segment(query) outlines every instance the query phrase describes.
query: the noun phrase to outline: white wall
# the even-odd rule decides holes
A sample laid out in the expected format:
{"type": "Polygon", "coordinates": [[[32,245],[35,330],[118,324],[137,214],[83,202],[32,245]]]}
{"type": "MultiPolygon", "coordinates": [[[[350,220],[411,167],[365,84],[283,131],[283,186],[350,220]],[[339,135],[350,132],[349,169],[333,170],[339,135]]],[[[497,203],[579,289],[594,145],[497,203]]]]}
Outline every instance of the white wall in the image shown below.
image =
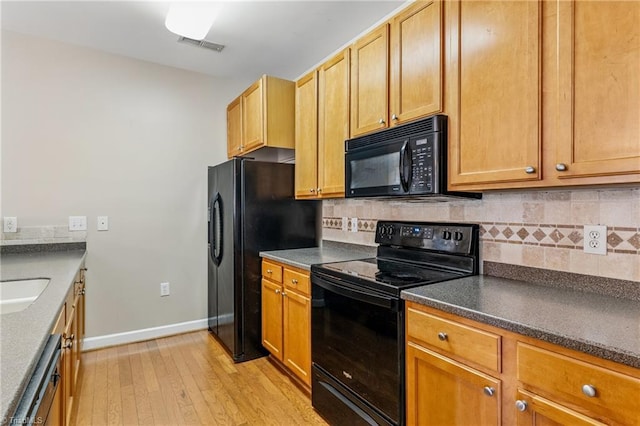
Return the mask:
{"type": "Polygon", "coordinates": [[[226,160],[226,105],[247,85],[243,82],[218,80],[208,76],[39,38],[2,31],[2,151],[2,216],[18,216],[19,226],[65,225],[70,214],[88,216],[87,336],[97,336],[206,318],[207,271],[206,256],[206,167],[226,160]],[[106,232],[96,232],[97,215],[108,215],[110,229],[106,232]],[[159,298],[159,282],[171,282],[171,296],[159,298]]]}

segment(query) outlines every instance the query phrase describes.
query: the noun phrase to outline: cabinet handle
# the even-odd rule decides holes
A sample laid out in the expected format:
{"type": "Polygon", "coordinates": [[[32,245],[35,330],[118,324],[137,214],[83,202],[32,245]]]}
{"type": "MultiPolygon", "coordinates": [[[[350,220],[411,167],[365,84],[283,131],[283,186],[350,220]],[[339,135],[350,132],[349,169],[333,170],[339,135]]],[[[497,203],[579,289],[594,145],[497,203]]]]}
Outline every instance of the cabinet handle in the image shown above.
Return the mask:
{"type": "Polygon", "coordinates": [[[495,390],[493,387],[485,386],[483,389],[483,391],[485,395],[490,397],[494,396],[495,392],[495,390]]]}
{"type": "Polygon", "coordinates": [[[391,118],[392,118],[392,120],[396,121],[398,120],[398,116],[395,114],[393,114],[391,118]]]}
{"type": "Polygon", "coordinates": [[[385,120],[382,118],[379,119],[379,124],[383,125],[384,123],[385,125],[385,120]]]}
{"type": "Polygon", "coordinates": [[[272,274],[273,271],[269,269],[266,270],[267,274],[272,274]]]}
{"type": "Polygon", "coordinates": [[[582,391],[584,395],[591,398],[596,396],[596,389],[593,385],[587,384],[586,384],[582,386],[582,391]]]}
{"type": "Polygon", "coordinates": [[[438,339],[442,341],[446,341],[448,338],[448,337],[447,333],[443,332],[439,332],[438,335],[438,339]]]}
{"type": "Polygon", "coordinates": [[[284,297],[288,296],[287,295],[283,290],[282,295],[284,297]]]}
{"type": "Polygon", "coordinates": [[[83,297],[86,293],[86,288],[83,287],[80,293],[83,297]]]}
{"type": "Polygon", "coordinates": [[[530,174],[534,174],[536,171],[535,167],[531,166],[529,166],[524,169],[525,173],[530,174]]]}
{"type": "Polygon", "coordinates": [[[317,188],[317,193],[323,192],[322,191],[322,189],[321,188],[317,188]]]}
{"type": "Polygon", "coordinates": [[[526,401],[522,400],[516,400],[515,404],[518,411],[522,412],[526,411],[528,405],[526,401]]]}
{"type": "Polygon", "coordinates": [[[310,191],[312,193],[314,193],[316,190],[313,188],[311,188],[310,191]]]}
{"type": "Polygon", "coordinates": [[[558,163],[557,165],[556,163],[555,169],[560,172],[563,172],[568,170],[566,164],[562,163],[558,163]]]}
{"type": "Polygon", "coordinates": [[[298,280],[297,279],[293,279],[291,280],[292,284],[296,285],[298,284],[298,280]]]}
{"type": "Polygon", "coordinates": [[[275,289],[275,293],[278,294],[280,294],[281,291],[279,289],[275,289]]]}

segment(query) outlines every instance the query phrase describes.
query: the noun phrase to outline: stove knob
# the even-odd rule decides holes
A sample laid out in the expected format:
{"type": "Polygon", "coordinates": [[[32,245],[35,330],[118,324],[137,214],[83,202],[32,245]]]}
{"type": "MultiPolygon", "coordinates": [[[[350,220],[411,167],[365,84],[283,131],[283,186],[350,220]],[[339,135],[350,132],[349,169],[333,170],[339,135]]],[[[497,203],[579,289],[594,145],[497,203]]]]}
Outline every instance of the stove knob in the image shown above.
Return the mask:
{"type": "Polygon", "coordinates": [[[453,237],[455,241],[460,241],[462,240],[464,236],[462,232],[456,231],[455,230],[453,237]]]}
{"type": "Polygon", "coordinates": [[[380,235],[384,235],[386,232],[386,227],[382,226],[380,226],[379,229],[379,233],[380,235]]]}
{"type": "Polygon", "coordinates": [[[387,233],[389,236],[393,235],[395,230],[393,226],[388,226],[387,229],[387,233]]]}
{"type": "Polygon", "coordinates": [[[443,230],[442,238],[445,240],[451,240],[452,236],[451,231],[445,230],[444,232],[443,230]]]}

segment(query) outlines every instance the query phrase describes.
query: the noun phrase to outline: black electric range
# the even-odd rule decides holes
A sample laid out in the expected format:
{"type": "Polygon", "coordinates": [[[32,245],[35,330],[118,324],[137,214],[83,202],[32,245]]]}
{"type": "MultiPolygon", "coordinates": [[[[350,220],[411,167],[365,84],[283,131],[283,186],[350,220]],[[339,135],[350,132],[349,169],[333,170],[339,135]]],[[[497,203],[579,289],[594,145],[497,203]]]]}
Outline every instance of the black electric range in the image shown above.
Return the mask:
{"type": "Polygon", "coordinates": [[[477,224],[381,221],[377,224],[375,241],[378,245],[376,258],[315,265],[311,266],[312,297],[312,405],[331,424],[360,424],[401,425],[405,423],[404,354],[404,305],[399,293],[405,289],[478,274],[479,228],[477,224]]]}

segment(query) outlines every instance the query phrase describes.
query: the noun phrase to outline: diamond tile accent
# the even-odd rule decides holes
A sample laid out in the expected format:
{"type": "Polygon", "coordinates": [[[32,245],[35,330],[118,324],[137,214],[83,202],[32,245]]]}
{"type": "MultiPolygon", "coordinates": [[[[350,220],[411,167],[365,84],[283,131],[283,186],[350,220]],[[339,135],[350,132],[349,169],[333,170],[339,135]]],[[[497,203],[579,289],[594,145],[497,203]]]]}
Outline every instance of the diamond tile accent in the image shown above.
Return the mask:
{"type": "Polygon", "coordinates": [[[607,240],[608,245],[615,248],[619,245],[624,241],[616,232],[612,232],[612,233],[608,235],[607,240]]]}
{"type": "Polygon", "coordinates": [[[581,232],[577,231],[573,231],[568,235],[568,239],[577,245],[579,243],[583,240],[583,236],[581,232]]]}
{"type": "Polygon", "coordinates": [[[494,239],[500,232],[494,225],[488,232],[494,239]]]}
{"type": "Polygon", "coordinates": [[[532,235],[539,241],[543,240],[547,235],[542,230],[538,228],[532,235]]]}
{"type": "Polygon", "coordinates": [[[506,229],[502,231],[503,235],[508,239],[512,236],[514,235],[514,231],[509,227],[506,228],[506,229]]]}
{"type": "Polygon", "coordinates": [[[558,243],[564,236],[558,229],[554,229],[549,235],[549,236],[554,242],[558,243]]]}
{"type": "Polygon", "coordinates": [[[520,228],[517,232],[518,237],[520,237],[520,239],[525,240],[527,236],[529,236],[530,235],[528,231],[523,227],[524,228],[520,228]]]}
{"type": "Polygon", "coordinates": [[[632,245],[635,249],[640,250],[640,233],[636,233],[635,235],[627,240],[628,243],[632,245]]]}

